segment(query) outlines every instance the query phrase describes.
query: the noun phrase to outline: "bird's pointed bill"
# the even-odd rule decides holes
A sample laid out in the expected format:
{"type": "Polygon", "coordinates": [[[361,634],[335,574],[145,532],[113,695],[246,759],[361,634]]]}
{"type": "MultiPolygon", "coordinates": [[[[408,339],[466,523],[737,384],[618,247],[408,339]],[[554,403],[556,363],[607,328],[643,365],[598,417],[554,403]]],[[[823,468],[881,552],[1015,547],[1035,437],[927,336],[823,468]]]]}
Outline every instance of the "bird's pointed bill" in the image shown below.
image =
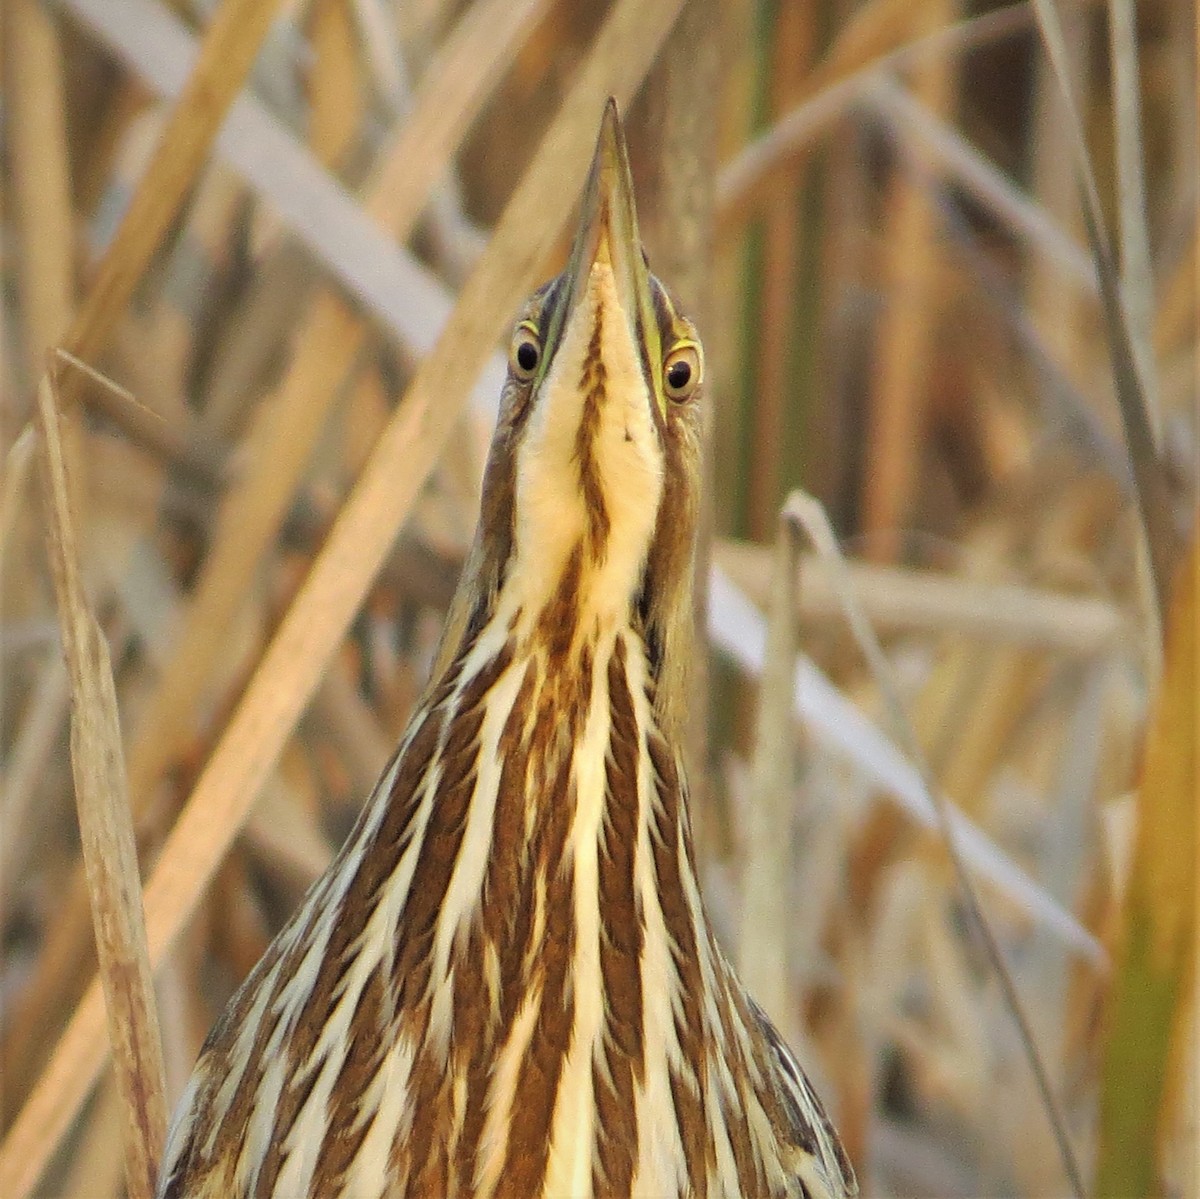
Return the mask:
{"type": "Polygon", "coordinates": [[[614,100],[608,101],[581,205],[580,220],[565,273],[568,290],[566,302],[559,310],[558,327],[552,331],[550,341],[555,344],[572,321],[596,264],[609,265],[613,275],[617,301],[633,342],[641,350],[660,413],[665,407],[658,371],[662,354],[658,322],[655,317],[652,288],[640,237],[631,171],[623,129],[614,100]]]}

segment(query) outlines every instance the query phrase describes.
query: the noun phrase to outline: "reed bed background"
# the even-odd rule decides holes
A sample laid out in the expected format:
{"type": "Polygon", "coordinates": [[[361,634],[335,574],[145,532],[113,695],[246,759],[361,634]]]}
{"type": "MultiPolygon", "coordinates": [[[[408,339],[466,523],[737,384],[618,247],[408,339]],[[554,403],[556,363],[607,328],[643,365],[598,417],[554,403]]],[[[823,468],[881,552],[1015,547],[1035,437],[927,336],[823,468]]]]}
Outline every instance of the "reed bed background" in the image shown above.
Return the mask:
{"type": "Polygon", "coordinates": [[[965,5],[946,0],[611,0],[3,0],[0,215],[0,601],[0,1195],[142,1196],[150,1190],[163,1128],[212,1019],[336,849],[406,724],[469,541],[511,315],[525,292],[555,270],[606,95],[627,112],[650,262],[699,320],[709,362],[710,480],[700,608],[713,653],[698,666],[691,768],[708,903],[728,949],[819,1083],[869,1195],[1197,1195],[1195,970],[1197,23],[1185,0],[965,5]],[[1047,1103],[954,861],[964,864],[1038,1051],[1047,1103]],[[823,505],[846,562],[805,501],[783,502],[800,487],[823,505]]]}

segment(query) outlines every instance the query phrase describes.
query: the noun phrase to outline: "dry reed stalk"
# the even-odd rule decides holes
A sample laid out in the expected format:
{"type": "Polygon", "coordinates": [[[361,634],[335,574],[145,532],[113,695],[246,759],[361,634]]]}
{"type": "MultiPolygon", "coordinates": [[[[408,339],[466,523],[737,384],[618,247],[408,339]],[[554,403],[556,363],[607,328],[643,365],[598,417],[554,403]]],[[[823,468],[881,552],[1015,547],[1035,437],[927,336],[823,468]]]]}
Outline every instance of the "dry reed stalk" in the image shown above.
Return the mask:
{"type": "MultiPolygon", "coordinates": [[[[1086,10],[1067,7],[1060,13],[1063,29],[1063,56],[1058,63],[1042,57],[1036,64],[1033,132],[1033,190],[1047,214],[1073,233],[1081,227],[1077,171],[1068,121],[1062,120],[1062,77],[1084,112],[1091,107],[1096,90],[1092,57],[1088,51],[1088,34],[1093,25],[1093,14],[1086,10]]],[[[1093,375],[1094,342],[1090,325],[1091,308],[1074,289],[1063,289],[1059,266],[1040,254],[1030,258],[1028,273],[1028,303],[1034,321],[1053,361],[1077,383],[1087,387],[1093,375]]]]}
{"type": "Polygon", "coordinates": [[[917,742],[926,749],[931,770],[938,776],[949,747],[947,743],[957,729],[956,714],[959,707],[971,693],[975,682],[971,667],[979,647],[960,635],[950,632],[938,638],[937,649],[911,700],[911,719],[917,742]]]}
{"type": "Polygon", "coordinates": [[[1147,221],[1142,139],[1142,116],[1134,3],[1130,0],[1108,0],[1108,25],[1112,76],[1121,285],[1133,352],[1141,383],[1151,434],[1155,445],[1161,452],[1163,429],[1153,348],[1154,286],[1147,221]]]}
{"type": "Polygon", "coordinates": [[[738,941],[738,970],[745,984],[793,1047],[799,1046],[802,1031],[793,999],[789,951],[791,915],[795,907],[794,834],[798,742],[792,699],[798,645],[797,594],[802,585],[799,575],[799,538],[792,522],[781,517],[774,547],[766,648],[766,661],[759,688],[754,750],[741,848],[743,863],[741,923],[738,941]]]}
{"type": "MultiPolygon", "coordinates": [[[[473,380],[519,300],[532,285],[574,203],[575,189],[562,186],[564,177],[581,179],[605,97],[614,95],[625,104],[641,82],[678,13],[679,0],[648,8],[637,0],[621,0],[609,14],[532,163],[517,188],[433,351],[421,366],[335,525],[303,588],[292,605],[167,842],[145,892],[151,961],[160,962],[190,915],[240,826],[283,745],[453,428],[473,380]]],[[[100,994],[94,983],[76,1010],[37,1085],[0,1150],[0,1192],[13,1199],[25,1199],[90,1090],[105,1057],[100,994]]]]}
{"type": "Polygon", "coordinates": [[[1138,371],[1133,338],[1121,293],[1121,284],[1103,218],[1103,211],[1090,161],[1081,118],[1071,87],[1067,50],[1061,23],[1051,0],[1032,0],[1043,42],[1050,59],[1065,106],[1065,128],[1082,202],[1083,217],[1098,276],[1114,389],[1124,431],[1137,497],[1137,509],[1144,540],[1143,592],[1142,615],[1147,628],[1147,669],[1151,679],[1158,675],[1163,627],[1170,602],[1170,588],[1179,554],[1167,481],[1157,454],[1146,399],[1138,371]]]}
{"type": "MultiPolygon", "coordinates": [[[[267,547],[273,542],[342,385],[365,344],[369,326],[335,293],[320,294],[294,342],[298,349],[279,387],[257,412],[243,447],[244,470],[223,499],[210,549],[190,600],[174,653],[132,744],[129,773],[135,810],[140,811],[189,732],[195,707],[209,678],[209,667],[267,547]]],[[[433,186],[521,39],[542,0],[526,0],[520,7],[503,0],[489,0],[473,7],[449,39],[441,57],[368,190],[365,211],[402,242],[408,239],[433,186]]]]}
{"type": "MultiPolygon", "coordinates": [[[[919,924],[930,885],[916,862],[900,861],[878,880],[879,893],[868,898],[876,918],[855,920],[857,901],[866,898],[855,894],[839,913],[845,949],[842,957],[858,996],[856,1028],[849,1020],[840,1033],[853,1068],[838,1070],[844,1093],[877,1095],[881,1084],[881,1064],[885,1045],[907,1057],[911,1051],[905,1043],[906,1028],[898,1019],[872,1019],[873,1013],[901,1012],[909,965],[914,958],[919,924]]],[[[847,1105],[852,1119],[848,1133],[862,1147],[875,1148],[877,1115],[874,1103],[861,1101],[847,1105]]]]}
{"type": "Polygon", "coordinates": [[[82,848],[87,874],[108,1029],[125,1117],[123,1132],[126,1182],[131,1199],[152,1199],[166,1128],[163,1062],[141,904],[141,887],[126,788],[116,694],[106,640],[90,608],[83,586],[79,546],[68,486],[55,385],[48,373],[38,387],[38,424],[48,520],[48,546],[72,698],[71,753],[82,848]]]}
{"type": "Polygon", "coordinates": [[[62,58],[54,17],[36,0],[13,0],[6,5],[5,26],[8,59],[5,83],[10,106],[7,133],[10,143],[14,213],[21,232],[19,278],[25,365],[28,377],[35,380],[42,372],[46,352],[60,341],[70,322],[74,297],[74,218],[72,213],[62,58]]]}
{"type": "Polygon", "coordinates": [[[323,873],[333,859],[335,849],[320,826],[318,813],[311,807],[297,802],[295,790],[276,778],[268,783],[247,822],[245,830],[245,842],[274,872],[285,875],[302,890],[306,888],[323,873]]]}
{"type": "MultiPolygon", "coordinates": [[[[272,384],[280,347],[289,345],[310,304],[318,269],[307,249],[286,238],[264,258],[245,292],[230,307],[229,317],[221,335],[215,338],[203,387],[203,406],[197,417],[200,427],[226,442],[235,442],[244,437],[258,407],[247,403],[247,398],[262,396],[272,384]]],[[[212,238],[227,241],[236,221],[232,213],[212,229],[212,238]]],[[[244,204],[244,184],[223,168],[240,204],[244,204]]]]}
{"type": "MultiPolygon", "coordinates": [[[[1085,909],[1079,897],[1095,859],[1098,797],[1116,792],[1122,780],[1112,777],[1111,746],[1120,734],[1110,710],[1117,671],[1111,657],[1069,667],[1071,675],[1079,679],[1066,720],[1046,729],[1031,747],[1042,757],[1029,768],[1029,786],[1047,797],[1055,817],[1037,851],[1038,875],[1061,901],[1085,909]]],[[[1064,1030],[1067,1013],[1067,986],[1069,966],[1041,930],[1034,934],[1025,974],[1041,998],[1040,1017],[1047,1053],[1054,1061],[1063,1061],[1064,1030]]]]}
{"type": "Polygon", "coordinates": [[[1154,327],[1153,342],[1156,354],[1164,358],[1169,351],[1195,346],[1194,333],[1197,320],[1197,299],[1200,289],[1200,229],[1194,229],[1183,252],[1160,291],[1154,327]]]}
{"type": "MultiPolygon", "coordinates": [[[[204,319],[205,311],[219,310],[242,263],[237,241],[228,235],[246,209],[245,191],[219,162],[210,162],[200,171],[178,225],[179,233],[164,244],[154,271],[138,288],[138,302],[130,306],[114,330],[105,363],[156,417],[162,429],[195,455],[206,454],[211,462],[211,471],[196,478],[176,471],[172,482],[198,484],[214,490],[224,485],[229,467],[228,446],[198,419],[189,400],[198,392],[211,342],[223,330],[219,320],[204,319]]],[[[129,163],[111,180],[108,196],[121,187],[134,188],[141,173],[140,163],[129,163]]],[[[127,152],[134,135],[132,129],[121,145],[127,152]]],[[[154,114],[167,108],[160,103],[154,114]]]]}
{"type": "Polygon", "coordinates": [[[119,147],[127,138],[131,128],[147,118],[147,95],[143,89],[131,81],[123,81],[117,87],[109,102],[102,107],[90,137],[80,136],[73,148],[75,155],[74,171],[76,210],[82,213],[95,213],[114,178],[114,171],[120,159],[119,147]]]}
{"type": "Polygon", "coordinates": [[[400,43],[397,26],[397,14],[385,7],[384,0],[351,0],[349,7],[352,11],[362,55],[366,62],[370,81],[385,110],[395,115],[404,114],[408,89],[405,77],[405,64],[400,53],[400,43]]]}
{"type": "MultiPolygon", "coordinates": [[[[1112,658],[1066,666],[1047,699],[1035,709],[1023,744],[1014,748],[1004,773],[1018,772],[1031,792],[1046,798],[1045,819],[1038,821],[1038,843],[1034,850],[1038,875],[1056,897],[1087,915],[1089,882],[1096,877],[1098,817],[1097,798],[1120,791],[1127,777],[1106,778],[1105,757],[1119,733],[1108,712],[1121,674],[1112,658]]],[[[1030,999],[1030,1016],[1047,1062],[1071,1115],[1077,1119],[1089,1100],[1090,1083],[1081,1087],[1081,1064],[1093,1056],[1094,1032],[1081,1044],[1068,1041],[1067,1028],[1079,994],[1092,1000],[1108,980],[1078,975],[1046,937],[1037,931],[1026,943],[1021,970],[1022,985],[1030,999]]],[[[1058,1167],[1048,1134],[1040,1120],[1034,1088],[1016,1077],[1009,1080],[1013,1099],[1008,1141],[1013,1150],[1013,1174],[1024,1194],[1048,1194],[1057,1185],[1058,1167]],[[1028,1147],[1028,1153],[1016,1153],[1017,1147],[1028,1147]]]]}
{"type": "Polygon", "coordinates": [[[347,0],[316,0],[307,16],[314,66],[309,81],[310,102],[308,136],[309,143],[318,159],[336,171],[345,163],[361,132],[366,111],[359,85],[357,38],[351,12],[347,0]]]}
{"type": "Polygon", "coordinates": [[[314,713],[327,728],[340,753],[340,757],[350,775],[350,787],[357,796],[368,794],[393,752],[393,741],[381,726],[373,709],[367,704],[343,661],[335,659],[318,689],[314,702],[314,713]]]}
{"type": "MultiPolygon", "coordinates": [[[[882,237],[883,283],[886,305],[874,340],[872,380],[866,437],[866,470],[863,495],[863,528],[869,538],[868,555],[883,561],[897,556],[896,534],[909,519],[925,449],[927,404],[935,383],[931,376],[936,365],[934,343],[937,318],[935,220],[926,197],[904,169],[902,160],[889,185],[882,237]]],[[[925,107],[940,115],[954,108],[955,76],[951,59],[925,64],[914,76],[913,92],[925,107]]],[[[938,0],[922,5],[913,26],[918,35],[951,24],[957,11],[957,0],[938,0]]]]}
{"type": "MultiPolygon", "coordinates": [[[[753,540],[770,540],[773,527],[777,527],[789,421],[804,420],[806,414],[800,411],[803,394],[796,373],[799,357],[795,350],[798,309],[805,299],[799,291],[800,257],[805,248],[801,234],[800,203],[807,177],[803,161],[776,175],[762,217],[762,252],[755,346],[745,363],[754,373],[750,452],[755,468],[749,476],[745,518],[748,535],[753,540]]],[[[775,119],[790,109],[805,90],[817,35],[812,26],[815,16],[805,5],[784,5],[777,10],[771,39],[769,72],[770,116],[775,119]]]]}
{"type": "MultiPolygon", "coordinates": [[[[1042,57],[1034,65],[1031,190],[1041,210],[1073,239],[1082,236],[1078,193],[1064,124],[1059,118],[1061,102],[1053,66],[1042,57]]],[[[1025,292],[1030,313],[1053,358],[1076,383],[1084,382],[1089,349],[1085,316],[1091,310],[1086,298],[1074,289],[1064,289],[1061,266],[1043,253],[1029,254],[1025,292]]],[[[1086,108],[1095,90],[1091,58],[1087,51],[1087,37],[1093,15],[1082,8],[1068,8],[1063,13],[1072,89],[1086,108]]]]}
{"type": "MultiPolygon", "coordinates": [[[[10,115],[6,131],[10,142],[13,207],[20,239],[17,276],[26,384],[42,374],[46,353],[60,341],[70,322],[74,300],[74,218],[72,210],[62,54],[55,17],[35,0],[15,0],[3,13],[7,70],[4,82],[10,115]]],[[[70,486],[81,493],[86,479],[81,427],[69,416],[62,425],[70,486]]],[[[16,428],[28,410],[28,402],[14,393],[7,419],[16,428]]],[[[13,481],[12,499],[19,503],[25,494],[21,477],[13,481]]]]}
{"type": "Polygon", "coordinates": [[[212,946],[217,956],[226,963],[232,976],[240,979],[246,977],[265,952],[271,939],[270,923],[263,909],[260,895],[249,883],[250,856],[240,843],[222,862],[209,898],[211,909],[211,931],[218,942],[212,946]]]}
{"type": "Polygon", "coordinates": [[[1197,700],[1197,631],[1200,619],[1200,541],[1194,540],[1174,581],[1161,686],[1147,731],[1137,799],[1137,831],[1129,881],[1124,896],[1103,1054],[1096,1194],[1101,1199],[1160,1193],[1161,1164],[1177,1107],[1183,1097],[1185,1072],[1195,1067],[1186,1046],[1196,1011],[1197,830],[1198,740],[1200,736],[1200,707],[1197,700]]]}
{"type": "Polygon", "coordinates": [[[986,806],[988,795],[987,783],[1011,750],[1011,739],[1046,681],[1050,667],[1041,655],[1004,647],[991,647],[987,652],[969,652],[962,657],[962,666],[972,680],[971,693],[946,724],[947,752],[938,776],[945,793],[956,796],[964,809],[978,818],[986,806]]]}
{"type": "MultiPolygon", "coordinates": [[[[46,1047],[39,1031],[45,1027],[50,1012],[60,1021],[65,1020],[71,1006],[80,996],[83,984],[80,971],[94,965],[92,930],[85,870],[77,860],[76,867],[61,890],[53,925],[46,934],[31,976],[6,1016],[0,1059],[4,1061],[6,1081],[17,1095],[26,1094],[33,1080],[34,1072],[44,1064],[46,1047]]],[[[12,1111],[6,1110],[6,1123],[11,1131],[12,1111]]]]}
{"type": "Polygon", "coordinates": [[[822,297],[813,334],[814,403],[805,431],[810,444],[821,448],[805,462],[805,480],[810,490],[827,502],[838,529],[848,529],[855,524],[860,467],[857,460],[863,399],[859,379],[861,349],[869,319],[866,307],[856,299],[871,284],[874,256],[868,239],[861,234],[869,225],[874,185],[861,134],[848,117],[822,148],[822,169],[818,183],[820,212],[826,215],[813,251],[816,285],[822,297]]]}
{"type": "MultiPolygon", "coordinates": [[[[858,601],[875,628],[890,631],[959,632],[974,639],[1010,643],[1064,654],[1090,656],[1111,653],[1128,634],[1125,612],[1110,600],[939,572],[850,561],[847,565],[858,601]]],[[[770,576],[768,550],[742,542],[722,538],[716,545],[716,561],[759,606],[765,608],[770,576]]],[[[801,567],[805,582],[799,593],[800,616],[808,622],[838,619],[843,613],[831,573],[818,558],[804,554],[801,567]]]]}
{"type": "MultiPolygon", "coordinates": [[[[229,107],[241,90],[282,0],[222,0],[204,35],[197,58],[186,85],[162,131],[159,143],[76,315],[66,342],[69,351],[86,362],[97,358],[111,330],[197,178],[229,107]]],[[[75,396],[68,386],[62,397],[65,403],[75,396]]]]}
{"type": "MultiPolygon", "coordinates": [[[[1110,290],[1120,292],[1106,303],[1109,324],[1120,325],[1121,345],[1117,328],[1110,328],[1108,341],[1114,362],[1128,357],[1122,368],[1132,377],[1122,388],[1119,369],[1113,371],[1142,504],[1144,539],[1138,545],[1138,567],[1144,623],[1152,633],[1146,667],[1152,689],[1157,687],[1161,657],[1157,650],[1165,633],[1166,603],[1176,545],[1154,543],[1172,536],[1169,514],[1151,515],[1147,505],[1166,503],[1165,493],[1156,487],[1154,499],[1146,491],[1161,474],[1163,424],[1153,343],[1154,282],[1150,257],[1145,194],[1135,16],[1130,0],[1108,0],[1108,18],[1116,173],[1119,280],[1113,280],[1110,290]],[[1138,460],[1152,455],[1158,470],[1148,464],[1139,475],[1138,460]],[[1130,428],[1131,417],[1138,430],[1130,428]]],[[[1088,226],[1094,244],[1103,240],[1098,214],[1092,214],[1088,226]]],[[[1043,36],[1048,33],[1043,15],[1043,36]]]]}
{"type": "Polygon", "coordinates": [[[35,435],[31,425],[25,425],[12,441],[5,454],[3,475],[0,479],[0,579],[4,578],[5,561],[14,540],[33,463],[35,446],[35,435]]]}
{"type": "Polygon", "coordinates": [[[919,44],[923,37],[943,35],[951,26],[933,33],[920,34],[915,42],[911,39],[914,32],[911,6],[903,0],[872,0],[847,14],[826,54],[808,75],[805,90],[810,95],[865,67],[878,65],[878,61],[907,44],[919,44]]]}
{"type": "Polygon", "coordinates": [[[186,929],[167,958],[156,970],[156,985],[163,1036],[168,1098],[172,1106],[177,1103],[192,1073],[204,1040],[216,1015],[202,989],[196,985],[208,965],[209,936],[212,931],[211,904],[186,929]]]}

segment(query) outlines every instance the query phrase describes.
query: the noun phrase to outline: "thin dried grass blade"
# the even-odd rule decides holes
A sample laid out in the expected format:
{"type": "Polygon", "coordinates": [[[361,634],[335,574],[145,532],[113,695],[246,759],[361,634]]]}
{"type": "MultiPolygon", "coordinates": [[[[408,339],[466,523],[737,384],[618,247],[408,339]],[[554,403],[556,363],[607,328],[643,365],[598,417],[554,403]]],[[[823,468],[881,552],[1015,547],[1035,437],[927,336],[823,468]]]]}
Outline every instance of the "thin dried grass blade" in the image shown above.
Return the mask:
{"type": "Polygon", "coordinates": [[[933,783],[914,730],[905,712],[883,650],[850,587],[844,559],[821,503],[805,493],[793,492],[783,511],[802,528],[822,557],[834,568],[849,624],[882,693],[893,725],[909,758],[919,772],[927,798],[937,813],[938,824],[962,893],[1013,1018],[1055,1136],[1066,1175],[1076,1199],[1083,1199],[1086,1193],[1081,1172],[1068,1131],[1066,1119],[1055,1094],[1031,1024],[999,945],[984,913],[945,799],[933,783]]]}
{"type": "MultiPolygon", "coordinates": [[[[95,370],[91,365],[68,350],[58,349],[58,356],[96,386],[87,391],[88,399],[96,411],[101,412],[128,436],[133,443],[146,448],[170,462],[176,463],[198,479],[215,486],[221,482],[221,468],[218,454],[214,447],[193,435],[189,437],[170,424],[159,414],[140,402],[131,392],[95,370]]],[[[64,377],[75,377],[73,372],[64,377]]]]}
{"type": "Polygon", "coordinates": [[[796,1032],[790,1008],[788,935],[791,925],[793,868],[792,859],[797,728],[793,715],[792,690],[798,645],[797,606],[799,550],[797,532],[790,521],[780,520],[774,550],[765,665],[761,680],[748,809],[745,822],[743,902],[738,964],[743,981],[793,1044],[796,1032]]]}
{"type": "Polygon", "coordinates": [[[1082,201],[1084,221],[1097,271],[1115,389],[1123,423],[1138,499],[1138,510],[1147,545],[1160,629],[1164,626],[1169,602],[1169,590],[1178,551],[1166,478],[1156,450],[1144,391],[1140,380],[1134,348],[1134,337],[1125,309],[1120,282],[1103,219],[1103,212],[1085,141],[1082,121],[1071,91],[1065,44],[1053,0],[1032,0],[1037,20],[1065,105],[1069,137],[1074,153],[1082,201]]]}
{"type": "MultiPolygon", "coordinates": [[[[678,14],[682,0],[648,6],[640,0],[620,0],[610,12],[557,115],[514,194],[432,353],[423,363],[360,478],[168,840],[146,891],[147,929],[152,964],[160,962],[186,922],[236,834],[415,499],[457,423],[476,376],[522,295],[529,289],[568,217],[589,158],[604,102],[611,95],[626,105],[643,79],[678,14]]],[[[93,1085],[105,1057],[101,996],[95,983],[85,995],[0,1152],[0,1194],[25,1199],[93,1085]]]]}
{"type": "MultiPolygon", "coordinates": [[[[926,438],[931,398],[930,378],[935,372],[937,245],[937,215],[928,195],[902,159],[892,171],[885,199],[882,258],[883,285],[887,294],[903,297],[903,302],[883,306],[875,332],[870,376],[865,454],[872,467],[865,474],[862,487],[863,525],[871,555],[886,560],[896,556],[896,531],[907,523],[917,491],[926,438]]],[[[923,64],[912,85],[917,101],[936,114],[953,112],[957,102],[957,76],[952,59],[939,59],[923,64]]],[[[924,31],[946,25],[957,11],[957,0],[932,0],[914,9],[914,28],[924,31]]]]}
{"type": "Polygon", "coordinates": [[[1114,127],[1117,165],[1116,176],[1122,290],[1132,346],[1143,389],[1147,413],[1155,445],[1161,448],[1162,435],[1153,347],[1154,304],[1155,294],[1147,220],[1141,127],[1141,112],[1135,6],[1131,0],[1108,0],[1110,53],[1112,67],[1114,127]]]}
{"type": "MultiPolygon", "coordinates": [[[[116,695],[106,641],[91,610],[84,589],[53,382],[47,374],[38,386],[37,408],[48,517],[48,545],[72,697],[71,754],[84,862],[86,867],[108,1027],[125,1114],[124,1129],[126,1179],[131,1199],[151,1199],[167,1118],[162,1053],[141,902],[141,887],[124,771],[116,695]]],[[[8,1195],[17,1190],[0,1187],[8,1195]]]]}
{"type": "Polygon", "coordinates": [[[1194,1010],[1196,902],[1197,753],[1200,713],[1197,706],[1197,626],[1200,621],[1200,543],[1195,542],[1177,580],[1168,625],[1162,681],[1155,713],[1147,732],[1144,765],[1138,796],[1138,823],[1131,874],[1127,885],[1105,1045],[1100,1105],[1100,1142],[1095,1193],[1103,1199],[1160,1193],[1160,1155],[1183,1089],[1189,1016],[1194,1010]]]}

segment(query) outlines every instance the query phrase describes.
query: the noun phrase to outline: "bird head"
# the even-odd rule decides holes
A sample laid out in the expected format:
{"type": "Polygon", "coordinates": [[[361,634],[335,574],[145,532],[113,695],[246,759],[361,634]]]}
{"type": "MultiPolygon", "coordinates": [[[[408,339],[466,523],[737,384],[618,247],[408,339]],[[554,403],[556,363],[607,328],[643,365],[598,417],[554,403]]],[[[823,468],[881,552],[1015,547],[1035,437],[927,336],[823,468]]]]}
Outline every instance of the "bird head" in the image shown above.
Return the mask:
{"type": "Polygon", "coordinates": [[[530,620],[565,587],[573,592],[581,637],[612,624],[633,624],[643,636],[664,707],[682,703],[682,674],[691,633],[691,573],[699,497],[703,352],[695,329],[648,268],[639,233],[627,149],[616,105],[610,99],[604,114],[569,260],[562,273],[531,296],[514,325],[500,415],[486,468],[479,531],[461,592],[461,629],[479,626],[495,613],[498,596],[530,620]]]}

